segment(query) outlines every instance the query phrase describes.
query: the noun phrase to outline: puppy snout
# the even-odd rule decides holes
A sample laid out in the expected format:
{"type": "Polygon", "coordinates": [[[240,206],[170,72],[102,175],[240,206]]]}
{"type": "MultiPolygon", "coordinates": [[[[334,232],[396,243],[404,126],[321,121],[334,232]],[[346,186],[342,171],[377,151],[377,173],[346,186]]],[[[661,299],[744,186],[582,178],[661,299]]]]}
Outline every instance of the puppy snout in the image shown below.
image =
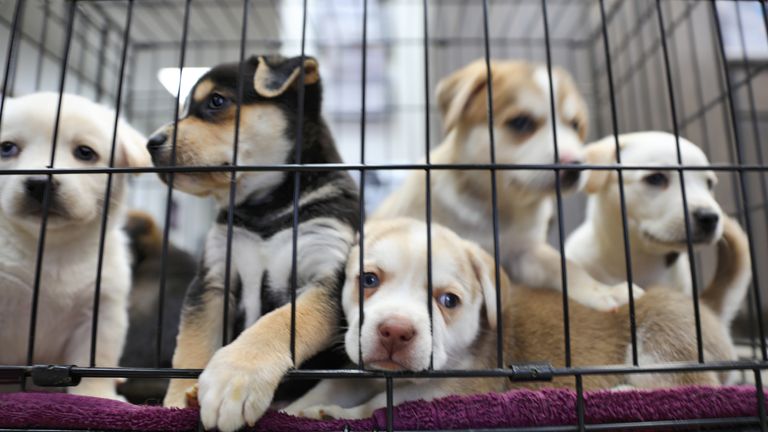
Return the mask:
{"type": "MultiPolygon", "coordinates": [[[[581,173],[581,168],[574,168],[572,169],[564,169],[560,172],[561,186],[565,188],[569,188],[575,185],[578,181],[580,177],[581,173]]],[[[580,165],[582,161],[576,160],[569,160],[564,157],[561,157],[561,164],[565,164],[572,165],[576,167],[580,165]]]]}
{"type": "Polygon", "coordinates": [[[712,210],[704,208],[700,208],[693,211],[693,216],[697,226],[702,233],[707,234],[711,234],[715,232],[718,226],[719,220],[720,218],[718,213],[712,210]]]}
{"type": "Polygon", "coordinates": [[[389,318],[380,323],[378,327],[379,338],[382,345],[392,354],[401,350],[405,347],[409,345],[416,335],[416,330],[413,324],[409,320],[402,318],[389,318]]]}
{"type": "Polygon", "coordinates": [[[160,148],[164,145],[168,138],[167,134],[163,132],[158,132],[160,133],[153,134],[149,139],[147,143],[147,149],[151,152],[155,151],[160,148]]]}
{"type": "MultiPolygon", "coordinates": [[[[47,177],[43,176],[37,177],[30,177],[25,180],[24,185],[27,196],[33,200],[41,204],[43,203],[48,181],[47,177]]],[[[56,179],[52,179],[50,183],[50,188],[49,192],[52,196],[55,193],[58,186],[58,182],[56,179]]]]}

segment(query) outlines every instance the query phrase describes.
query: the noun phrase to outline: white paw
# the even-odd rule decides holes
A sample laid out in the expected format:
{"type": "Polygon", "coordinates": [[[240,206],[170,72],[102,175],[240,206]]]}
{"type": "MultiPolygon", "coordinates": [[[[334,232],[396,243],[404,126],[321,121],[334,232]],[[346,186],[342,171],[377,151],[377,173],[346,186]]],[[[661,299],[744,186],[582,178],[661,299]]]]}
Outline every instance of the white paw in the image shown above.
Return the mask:
{"type": "Polygon", "coordinates": [[[630,391],[638,389],[634,386],[627,384],[620,384],[609,389],[609,390],[614,391],[630,391]]]}
{"type": "Polygon", "coordinates": [[[354,417],[348,413],[348,410],[337,405],[319,405],[297,410],[293,410],[289,407],[284,411],[287,413],[295,416],[321,420],[349,418],[354,417]]]}
{"type": "Polygon", "coordinates": [[[236,431],[246,424],[253,426],[268,408],[278,384],[290,365],[290,359],[286,359],[272,353],[263,359],[254,358],[252,351],[240,348],[236,342],[219,350],[212,358],[199,379],[198,399],[200,406],[200,416],[206,430],[217,428],[223,432],[236,431]]]}
{"type": "Polygon", "coordinates": [[[163,406],[165,407],[184,408],[188,406],[189,398],[188,394],[191,389],[197,390],[197,386],[193,384],[189,388],[185,388],[186,382],[191,380],[181,380],[171,379],[169,386],[163,401],[163,406]]]}
{"type": "Polygon", "coordinates": [[[124,396],[118,394],[116,390],[117,379],[101,378],[85,378],[76,386],[67,388],[68,393],[77,395],[97,397],[127,402],[124,396]]]}
{"type": "MultiPolygon", "coordinates": [[[[598,283],[585,289],[575,290],[571,296],[576,301],[591,308],[603,311],[613,311],[629,302],[629,291],[626,281],[612,286],[600,284],[598,283]]],[[[632,288],[633,296],[635,300],[639,299],[644,294],[644,290],[638,286],[633,284],[632,288]]]]}

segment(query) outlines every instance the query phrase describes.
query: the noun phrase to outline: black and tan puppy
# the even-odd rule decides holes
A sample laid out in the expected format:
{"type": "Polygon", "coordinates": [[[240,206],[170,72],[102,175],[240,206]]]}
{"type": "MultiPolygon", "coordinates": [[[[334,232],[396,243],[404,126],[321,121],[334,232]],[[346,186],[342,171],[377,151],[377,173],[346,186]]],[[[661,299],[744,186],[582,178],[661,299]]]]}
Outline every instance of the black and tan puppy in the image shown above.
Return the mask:
{"type": "MultiPolygon", "coordinates": [[[[231,262],[232,320],[245,328],[233,342],[222,348],[224,285],[230,172],[203,173],[179,173],[174,176],[174,185],[187,193],[213,196],[221,208],[217,222],[210,230],[198,275],[187,292],[173,364],[177,368],[205,368],[199,380],[199,400],[204,427],[229,431],[254,422],[265,412],[282,377],[293,366],[290,349],[291,293],[294,174],[286,171],[240,171],[235,175],[236,191],[231,262]]],[[[298,205],[297,283],[295,357],[297,365],[332,345],[340,317],[339,294],[347,254],[359,226],[359,206],[356,186],[346,171],[301,172],[298,205]]],[[[321,116],[321,88],[317,62],[312,58],[258,57],[249,58],[243,66],[238,159],[239,165],[294,164],[297,131],[301,129],[301,162],[316,164],[341,162],[328,128],[321,116]],[[299,117],[299,90],[304,87],[303,116],[299,117]]],[[[176,164],[217,166],[233,164],[239,63],[219,65],[204,75],[192,89],[176,132],[176,164]]],[[[173,123],[157,131],[147,143],[155,165],[172,165],[173,123]]],[[[185,392],[194,381],[174,380],[164,400],[166,406],[185,406],[185,392]]]]}

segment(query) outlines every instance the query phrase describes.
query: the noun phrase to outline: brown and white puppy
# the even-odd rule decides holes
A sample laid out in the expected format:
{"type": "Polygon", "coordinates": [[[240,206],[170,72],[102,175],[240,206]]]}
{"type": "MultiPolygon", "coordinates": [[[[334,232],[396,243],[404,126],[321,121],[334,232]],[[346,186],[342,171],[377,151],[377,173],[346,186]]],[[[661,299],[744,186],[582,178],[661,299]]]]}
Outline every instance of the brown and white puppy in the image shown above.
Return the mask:
{"type": "MultiPolygon", "coordinates": [[[[219,216],[210,230],[196,280],[188,288],[172,365],[177,368],[205,368],[199,379],[198,398],[204,427],[232,431],[258,420],[269,405],[285,372],[332,346],[341,317],[338,297],[343,280],[343,267],[359,224],[359,204],[356,186],[345,170],[301,172],[299,185],[295,185],[295,175],[286,171],[238,171],[234,179],[236,192],[233,213],[229,214],[230,172],[220,172],[175,174],[174,185],[190,194],[214,196],[219,207],[219,216]],[[295,365],[291,355],[291,304],[294,253],[296,257],[295,365]],[[227,265],[230,269],[230,322],[222,322],[227,265]],[[225,324],[239,337],[221,349],[225,324]],[[297,250],[293,248],[294,210],[298,211],[297,250]],[[232,220],[231,256],[227,257],[228,221],[232,220]],[[294,186],[300,191],[294,208],[294,186]]],[[[175,165],[223,166],[233,164],[236,110],[240,104],[238,165],[295,164],[296,145],[301,146],[301,162],[310,164],[341,163],[334,141],[321,114],[321,86],[317,62],[309,57],[253,56],[242,64],[233,63],[218,65],[201,77],[190,93],[182,118],[176,124],[175,165]],[[300,113],[299,95],[303,88],[304,113],[300,113]],[[238,99],[238,77],[244,90],[238,99]]],[[[174,165],[174,123],[159,129],[147,143],[156,166],[174,165]]],[[[194,384],[194,380],[172,380],[164,401],[166,406],[186,406],[186,390],[194,384]]]]}
{"type": "MultiPolygon", "coordinates": [[[[550,77],[546,66],[520,61],[496,61],[491,63],[495,146],[495,159],[498,164],[580,164],[583,158],[583,143],[587,127],[586,107],[569,74],[561,69],[553,68],[552,79],[557,114],[552,118],[550,104],[550,77]],[[552,132],[554,122],[557,132],[558,160],[556,160],[552,132]]],[[[553,170],[499,169],[496,174],[499,226],[499,246],[501,262],[514,281],[538,288],[562,289],[560,254],[546,243],[548,224],[552,217],[556,178],[553,170]]],[[[431,164],[490,164],[490,141],[487,110],[487,71],[484,61],[476,61],[439,82],[437,96],[447,137],[430,155],[431,164]]],[[[487,170],[440,169],[431,171],[431,197],[432,219],[480,245],[489,252],[494,250],[491,174],[487,170]]],[[[580,303],[599,309],[612,309],[629,301],[627,283],[604,284],[595,280],[579,267],[569,262],[567,269],[569,296],[580,303]]],[[[419,171],[410,175],[402,186],[390,195],[371,217],[377,219],[405,216],[423,219],[425,215],[425,172],[419,171]]],[[[563,190],[568,191],[578,184],[579,170],[561,170],[560,179],[563,190]]],[[[640,296],[642,291],[635,286],[635,294],[640,296]]]]}
{"type": "MultiPolygon", "coordinates": [[[[623,178],[628,238],[634,282],[642,286],[663,285],[676,288],[690,295],[692,288],[686,237],[686,212],[683,207],[680,178],[677,172],[659,168],[646,170],[623,170],[623,178]]],[[[584,189],[589,195],[586,219],[569,237],[566,243],[567,256],[587,270],[592,276],[604,283],[611,284],[626,280],[626,264],[624,255],[623,230],[617,172],[607,170],[594,170],[587,173],[584,189]]],[[[717,243],[726,229],[740,242],[735,247],[747,248],[747,240],[737,223],[724,214],[714,195],[717,178],[712,170],[687,170],[683,175],[687,201],[691,242],[696,249],[717,243]]],[[[673,134],[650,131],[622,134],[618,138],[622,164],[632,165],[669,166],[678,164],[677,142],[673,134]]],[[[741,277],[735,278],[732,285],[718,294],[702,291],[702,296],[720,305],[716,309],[726,324],[731,322],[744,299],[751,279],[749,254],[736,270],[741,277]]],[[[616,143],[613,135],[587,146],[587,162],[594,164],[613,164],[616,160],[616,143]]],[[[698,146],[680,136],[679,143],[682,163],[687,166],[707,167],[710,162],[698,146]]]]}
{"type": "MultiPolygon", "coordinates": [[[[433,317],[431,329],[427,303],[427,283],[426,224],[410,218],[366,223],[363,273],[364,315],[362,331],[358,334],[359,316],[360,272],[357,246],[351,250],[342,297],[344,312],[349,324],[345,337],[346,354],[356,363],[361,359],[368,369],[418,371],[429,369],[431,352],[434,370],[491,369],[496,367],[496,325],[503,322],[505,362],[548,362],[557,368],[564,365],[562,295],[550,290],[534,290],[511,284],[502,271],[500,280],[502,320],[497,320],[493,258],[481,248],[439,225],[432,225],[433,317]]],[[[636,304],[639,363],[644,366],[670,362],[697,362],[697,348],[691,301],[674,290],[652,288],[636,304]]],[[[586,366],[631,364],[631,340],[627,306],[620,307],[616,313],[599,311],[569,302],[572,366],[586,366]]],[[[364,418],[387,403],[382,387],[341,380],[326,380],[286,409],[288,413],[312,417],[364,418]]],[[[559,377],[552,382],[510,383],[506,378],[456,378],[399,380],[394,392],[394,404],[416,399],[430,399],[447,395],[500,391],[519,386],[538,388],[544,386],[575,387],[574,378],[559,377]]],[[[584,377],[584,389],[612,388],[623,385],[642,387],[662,387],[689,384],[718,385],[726,378],[713,372],[677,374],[592,375],[584,377]]],[[[735,359],[733,347],[725,329],[709,309],[703,306],[701,313],[704,354],[706,361],[735,359]]],[[[731,265],[728,259],[719,270],[719,282],[729,282],[731,265]]]]}
{"type": "MultiPolygon", "coordinates": [[[[124,175],[113,174],[110,201],[105,203],[108,174],[59,174],[51,175],[0,175],[0,237],[4,240],[0,258],[0,365],[27,365],[27,346],[39,237],[46,193],[49,211],[40,277],[33,363],[89,366],[92,322],[102,213],[109,210],[104,247],[95,366],[117,367],[127,329],[127,298],[131,283],[130,260],[126,236],[122,228],[126,188],[124,175]]],[[[42,169],[49,166],[52,153],[54,126],[59,98],[58,93],[38,93],[6,100],[0,131],[0,169],[42,169]]],[[[115,113],[80,96],[63,94],[53,167],[74,169],[107,167],[111,158],[115,113]]],[[[137,167],[150,165],[149,156],[144,147],[145,138],[121,120],[117,123],[117,137],[114,150],[114,167],[137,167]]],[[[72,393],[118,399],[114,379],[90,378],[67,390],[72,393]]]]}

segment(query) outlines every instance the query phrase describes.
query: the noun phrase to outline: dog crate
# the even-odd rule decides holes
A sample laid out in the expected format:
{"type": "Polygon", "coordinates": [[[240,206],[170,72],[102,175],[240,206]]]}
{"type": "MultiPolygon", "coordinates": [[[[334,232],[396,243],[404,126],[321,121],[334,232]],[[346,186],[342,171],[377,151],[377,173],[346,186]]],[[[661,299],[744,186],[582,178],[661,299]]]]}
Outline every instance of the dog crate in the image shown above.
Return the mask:
{"type": "MultiPolygon", "coordinates": [[[[348,170],[361,187],[361,206],[370,213],[409,171],[445,169],[521,169],[494,163],[493,155],[485,166],[434,166],[422,160],[444,137],[433,90],[440,79],[475,59],[523,59],[569,70],[586,101],[590,114],[588,140],[634,131],[659,130],[685,137],[704,149],[719,179],[715,194],[724,211],[738,220],[749,236],[753,278],[748,297],[733,329],[742,359],[732,362],[705,362],[698,328],[699,362],[670,365],[650,365],[637,361],[623,367],[572,367],[566,338],[565,367],[548,369],[550,375],[576,377],[575,425],[532,428],[501,428],[497,430],[722,429],[768,430],[761,372],[768,366],[763,310],[768,306],[765,289],[768,275],[768,167],[768,47],[768,4],[761,0],[73,0],[0,0],[0,54],[3,62],[3,99],[38,91],[68,92],[82,95],[111,107],[147,136],[177,116],[191,86],[209,67],[259,54],[310,55],[318,60],[324,91],[323,112],[345,162],[344,166],[229,166],[221,170],[270,169],[298,173],[314,170],[348,170]],[[756,415],[736,418],[696,417],[665,421],[592,424],[585,414],[582,378],[595,374],[703,371],[739,371],[742,381],[756,384],[756,415]]],[[[216,216],[213,201],[178,192],[157,180],[158,168],[110,168],[96,171],[116,175],[132,174],[129,207],[150,212],[163,228],[163,240],[199,257],[207,231],[216,216]]],[[[49,369],[48,377],[118,377],[156,380],[197,376],[201,371],[159,367],[171,348],[162,343],[164,333],[176,331],[164,325],[165,282],[157,284],[158,307],[152,336],[154,357],[146,367],[103,368],[90,365],[49,369]]],[[[585,218],[584,194],[563,194],[557,187],[555,219],[548,240],[563,253],[564,238],[585,218]]],[[[28,334],[29,354],[26,364],[0,365],[3,389],[19,389],[47,372],[34,361],[36,303],[32,303],[32,328],[0,329],[28,334]]],[[[389,394],[384,426],[391,431],[396,422],[391,395],[398,379],[437,376],[434,371],[406,374],[364,370],[322,371],[322,377],[384,378],[389,394]]],[[[699,288],[712,276],[714,254],[708,250],[694,253],[691,277],[699,288]]],[[[52,167],[20,172],[3,168],[0,174],[79,175],[52,167]]],[[[527,368],[499,367],[483,375],[513,377],[530,372],[527,368]]],[[[45,264],[45,241],[40,241],[34,265],[38,273],[45,264]]],[[[478,371],[440,371],[439,376],[477,377],[478,371]]],[[[319,376],[311,370],[293,370],[287,380],[319,376]]],[[[558,172],[566,166],[554,163],[526,168],[558,172]]],[[[698,168],[679,163],[668,168],[681,174],[698,168]]],[[[587,166],[621,172],[642,166],[587,166]]],[[[497,238],[499,221],[487,220],[497,238]]],[[[100,279],[102,270],[94,261],[93,276],[100,279]]],[[[158,278],[167,273],[165,254],[158,278]]],[[[34,293],[52,288],[35,284],[34,293]]],[[[515,359],[498,359],[503,367],[515,359]]],[[[697,300],[690,303],[698,318],[697,300]]],[[[568,336],[569,321],[562,323],[568,336]]]]}

